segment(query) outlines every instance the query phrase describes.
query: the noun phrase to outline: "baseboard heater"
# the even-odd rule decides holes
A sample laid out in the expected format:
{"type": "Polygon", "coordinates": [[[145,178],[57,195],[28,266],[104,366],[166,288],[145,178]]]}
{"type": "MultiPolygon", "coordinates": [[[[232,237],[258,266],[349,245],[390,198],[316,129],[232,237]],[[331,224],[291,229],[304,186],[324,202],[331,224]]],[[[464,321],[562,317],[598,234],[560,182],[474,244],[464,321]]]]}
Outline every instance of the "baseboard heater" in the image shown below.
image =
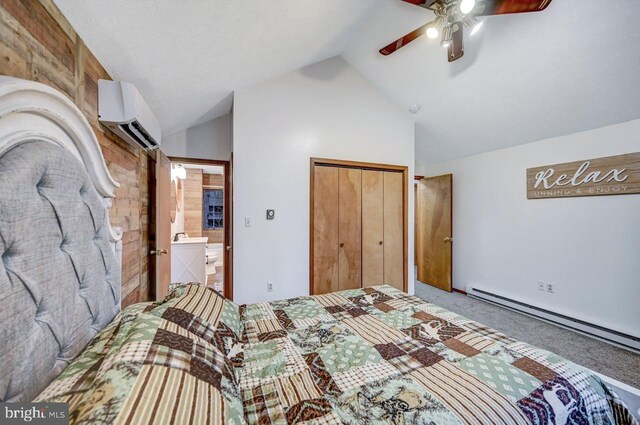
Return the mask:
{"type": "MultiPolygon", "coordinates": [[[[564,315],[516,300],[468,285],[467,290],[467,295],[483,301],[489,302],[529,316],[567,328],[594,338],[602,340],[635,352],[640,352],[640,338],[626,334],[564,315]]],[[[607,376],[594,372],[604,381],[611,386],[618,395],[625,403],[635,417],[640,419],[640,390],[607,376]]]]}
{"type": "Polygon", "coordinates": [[[640,353],[640,338],[584,321],[516,300],[468,285],[467,290],[468,295],[481,300],[490,302],[510,309],[515,311],[541,319],[598,339],[602,340],[635,352],[640,353]]]}

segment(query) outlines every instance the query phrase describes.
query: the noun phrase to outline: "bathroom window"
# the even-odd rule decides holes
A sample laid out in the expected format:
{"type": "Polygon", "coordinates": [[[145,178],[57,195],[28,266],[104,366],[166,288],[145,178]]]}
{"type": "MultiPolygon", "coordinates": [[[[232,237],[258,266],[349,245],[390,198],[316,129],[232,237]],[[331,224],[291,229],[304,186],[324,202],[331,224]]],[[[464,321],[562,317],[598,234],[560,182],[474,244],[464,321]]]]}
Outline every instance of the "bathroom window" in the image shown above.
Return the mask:
{"type": "Polygon", "coordinates": [[[223,189],[203,189],[203,215],[204,221],[203,226],[204,230],[224,229],[223,214],[224,202],[223,193],[223,189]]]}

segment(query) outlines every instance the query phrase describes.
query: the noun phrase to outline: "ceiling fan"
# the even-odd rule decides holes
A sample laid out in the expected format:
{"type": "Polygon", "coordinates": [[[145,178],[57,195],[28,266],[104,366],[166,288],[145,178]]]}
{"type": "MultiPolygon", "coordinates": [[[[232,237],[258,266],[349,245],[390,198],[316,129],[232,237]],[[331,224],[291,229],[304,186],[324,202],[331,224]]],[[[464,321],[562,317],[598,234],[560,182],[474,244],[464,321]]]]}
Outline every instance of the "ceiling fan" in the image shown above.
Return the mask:
{"type": "Polygon", "coordinates": [[[384,47],[379,52],[383,55],[387,56],[424,34],[430,39],[436,39],[441,36],[440,44],[448,49],[448,61],[453,62],[464,55],[463,38],[463,27],[467,26],[472,36],[479,30],[483,23],[476,18],[477,16],[500,15],[505,14],[543,11],[553,0],[402,0],[404,1],[433,11],[436,16],[434,20],[422,26],[384,47]]]}

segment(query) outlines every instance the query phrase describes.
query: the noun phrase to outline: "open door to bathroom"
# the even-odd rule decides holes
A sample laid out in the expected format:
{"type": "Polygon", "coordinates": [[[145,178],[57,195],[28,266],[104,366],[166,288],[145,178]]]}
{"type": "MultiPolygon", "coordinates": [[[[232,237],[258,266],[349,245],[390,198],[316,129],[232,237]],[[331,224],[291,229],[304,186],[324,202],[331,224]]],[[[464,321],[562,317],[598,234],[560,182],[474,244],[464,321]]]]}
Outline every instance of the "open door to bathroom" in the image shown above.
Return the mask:
{"type": "Polygon", "coordinates": [[[225,221],[226,225],[225,230],[225,245],[224,260],[227,267],[224,278],[225,280],[225,296],[229,299],[233,299],[233,214],[233,153],[232,151],[230,160],[225,167],[225,221]]]}
{"type": "Polygon", "coordinates": [[[168,294],[170,282],[171,270],[171,201],[171,164],[169,158],[160,150],[156,150],[155,177],[155,183],[153,187],[152,199],[154,204],[154,211],[153,218],[154,222],[151,227],[155,230],[155,234],[152,242],[150,239],[150,265],[154,270],[155,283],[154,288],[154,299],[161,300],[168,294]]]}
{"type": "MultiPolygon", "coordinates": [[[[192,279],[207,285],[220,292],[231,300],[233,296],[232,273],[232,225],[231,221],[232,193],[232,182],[231,161],[178,157],[170,157],[172,166],[180,172],[174,172],[174,178],[182,178],[183,188],[181,196],[183,197],[182,210],[177,213],[170,234],[181,240],[173,242],[175,246],[206,238],[206,253],[202,261],[206,263],[206,271],[203,278],[192,279]]],[[[185,275],[178,266],[173,271],[175,283],[185,280],[177,277],[185,275]]],[[[199,260],[193,259],[187,263],[202,264],[199,260]]]]}

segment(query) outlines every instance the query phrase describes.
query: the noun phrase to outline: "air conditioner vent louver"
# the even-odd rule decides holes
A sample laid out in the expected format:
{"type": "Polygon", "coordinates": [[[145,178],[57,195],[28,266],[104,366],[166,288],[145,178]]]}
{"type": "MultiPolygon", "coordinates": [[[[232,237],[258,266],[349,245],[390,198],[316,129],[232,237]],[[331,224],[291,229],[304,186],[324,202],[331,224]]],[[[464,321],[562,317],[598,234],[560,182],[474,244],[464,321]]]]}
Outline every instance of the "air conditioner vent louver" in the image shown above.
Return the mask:
{"type": "Polygon", "coordinates": [[[123,131],[129,135],[138,145],[144,149],[155,149],[159,147],[159,145],[140,125],[136,120],[130,123],[120,124],[117,126],[123,131]]]}
{"type": "Polygon", "coordinates": [[[98,81],[99,120],[115,133],[132,146],[148,150],[160,148],[161,138],[161,130],[160,125],[149,106],[142,97],[136,88],[131,83],[102,80],[98,81]]]}

